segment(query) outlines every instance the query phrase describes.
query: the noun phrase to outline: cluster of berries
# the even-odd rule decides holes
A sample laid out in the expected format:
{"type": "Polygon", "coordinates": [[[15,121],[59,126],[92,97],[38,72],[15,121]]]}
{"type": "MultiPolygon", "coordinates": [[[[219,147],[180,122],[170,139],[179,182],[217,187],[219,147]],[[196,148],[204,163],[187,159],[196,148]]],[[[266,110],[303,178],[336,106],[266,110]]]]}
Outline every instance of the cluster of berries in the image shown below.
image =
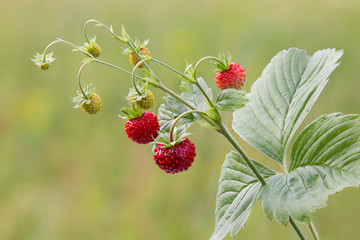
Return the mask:
{"type": "MultiPolygon", "coordinates": [[[[158,137],[160,126],[156,115],[147,110],[151,108],[154,104],[155,100],[154,96],[150,90],[145,89],[142,97],[137,96],[137,97],[132,96],[128,97],[131,100],[135,99],[135,108],[122,110],[123,112],[128,119],[128,120],[125,124],[125,131],[131,140],[139,144],[146,144],[151,143],[158,137]]],[[[157,165],[163,170],[168,173],[178,173],[187,170],[192,164],[196,155],[195,150],[195,146],[188,138],[183,138],[171,144],[163,145],[165,144],[158,144],[155,149],[154,160],[157,165]]],[[[132,65],[135,66],[140,62],[140,58],[130,49],[125,50],[129,55],[129,60],[132,65]]],[[[144,56],[151,56],[150,51],[145,47],[146,43],[144,44],[138,44],[137,49],[140,54],[144,56]]],[[[145,65],[141,63],[138,67],[142,69],[145,65]]]]}
{"type": "MultiPolygon", "coordinates": [[[[154,106],[155,99],[153,93],[147,89],[147,85],[143,85],[141,91],[135,87],[134,91],[129,93],[128,99],[132,105],[131,109],[123,109],[122,111],[127,121],[125,124],[125,131],[130,139],[139,144],[145,144],[154,143],[158,145],[154,148],[154,161],[161,169],[168,173],[177,173],[187,170],[192,164],[196,155],[195,150],[195,146],[189,139],[184,136],[178,136],[174,141],[170,135],[170,141],[160,137],[161,141],[156,141],[159,135],[160,127],[157,116],[148,110],[154,106]]],[[[217,66],[215,80],[216,85],[222,90],[230,88],[241,89],[245,81],[245,71],[238,63],[231,63],[230,57],[221,59],[214,64],[217,66]]],[[[80,107],[84,111],[90,114],[95,114],[100,111],[102,105],[100,96],[95,93],[95,88],[91,84],[83,86],[80,82],[80,74],[83,67],[87,64],[84,63],[79,72],[78,78],[81,91],[77,91],[78,95],[72,99],[76,104],[75,108],[80,107]]],[[[140,63],[141,59],[138,54],[144,59],[151,57],[151,53],[146,47],[148,41],[141,43],[136,39],[135,45],[137,53],[131,48],[124,49],[124,54],[128,54],[130,63],[138,68],[144,68],[144,63],[140,63]]],[[[37,53],[32,60],[41,70],[47,70],[55,59],[52,57],[52,53],[46,55],[47,48],[53,43],[50,43],[43,54],[37,53]]],[[[77,49],[95,58],[99,57],[101,53],[101,48],[96,42],[95,37],[77,49]]],[[[150,64],[147,60],[146,64],[150,64]]],[[[61,39],[56,40],[61,42],[61,39]]]]}

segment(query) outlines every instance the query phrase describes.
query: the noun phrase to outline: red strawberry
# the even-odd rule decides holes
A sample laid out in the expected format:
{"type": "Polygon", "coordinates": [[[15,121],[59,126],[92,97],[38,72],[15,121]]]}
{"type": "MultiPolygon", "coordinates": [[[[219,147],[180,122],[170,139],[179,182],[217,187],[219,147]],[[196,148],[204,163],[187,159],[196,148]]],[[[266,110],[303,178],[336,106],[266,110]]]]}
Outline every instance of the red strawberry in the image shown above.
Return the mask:
{"type": "Polygon", "coordinates": [[[229,69],[224,71],[218,72],[216,73],[215,77],[216,81],[215,82],[220,89],[225,90],[223,89],[234,88],[240,90],[243,86],[245,82],[245,78],[246,76],[245,71],[242,67],[242,66],[236,63],[231,63],[229,69]]]}
{"type": "Polygon", "coordinates": [[[172,146],[168,148],[163,148],[161,143],[155,149],[154,159],[157,165],[163,170],[168,173],[172,173],[174,174],[179,172],[186,171],[190,167],[194,160],[195,155],[196,156],[194,144],[185,137],[182,142],[176,145],[172,146]]]}
{"type": "Polygon", "coordinates": [[[125,130],[129,138],[130,138],[135,142],[139,143],[140,144],[146,144],[152,142],[158,135],[159,128],[159,124],[156,114],[155,116],[152,112],[146,111],[141,115],[142,116],[127,121],[125,125],[125,130]]]}

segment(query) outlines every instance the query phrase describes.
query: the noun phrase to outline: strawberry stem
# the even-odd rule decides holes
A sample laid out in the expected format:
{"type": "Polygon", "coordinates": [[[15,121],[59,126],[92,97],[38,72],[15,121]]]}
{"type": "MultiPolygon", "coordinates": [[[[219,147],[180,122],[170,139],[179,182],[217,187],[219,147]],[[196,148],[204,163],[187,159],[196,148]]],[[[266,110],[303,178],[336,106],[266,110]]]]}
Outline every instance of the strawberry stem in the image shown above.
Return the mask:
{"type": "Polygon", "coordinates": [[[144,59],[140,61],[134,66],[132,73],[132,80],[133,86],[139,96],[143,95],[142,94],[140,90],[138,88],[136,84],[135,77],[135,73],[136,71],[141,65],[142,64],[147,61],[148,61],[148,59],[144,59]]]}
{"type": "Polygon", "coordinates": [[[103,27],[106,30],[116,39],[123,43],[125,43],[128,41],[125,38],[121,37],[120,36],[115,34],[112,29],[107,27],[106,25],[99,21],[94,19],[89,19],[84,25],[84,33],[86,41],[89,43],[89,39],[87,35],[87,25],[92,22],[94,22],[99,26],[103,27]]]}
{"type": "Polygon", "coordinates": [[[153,58],[152,57],[152,61],[153,61],[169,69],[174,72],[180,76],[184,78],[186,78],[186,75],[175,69],[165,63],[153,58]]]}
{"type": "Polygon", "coordinates": [[[207,56],[202,58],[196,63],[196,64],[194,68],[194,71],[193,75],[195,79],[197,79],[196,75],[197,71],[198,68],[200,63],[205,60],[210,59],[214,60],[220,63],[221,64],[223,64],[221,60],[215,57],[211,56],[207,56]]]}
{"type": "Polygon", "coordinates": [[[80,90],[83,95],[85,99],[89,99],[88,97],[85,93],[82,87],[80,79],[81,75],[81,73],[83,69],[87,63],[83,63],[78,72],[78,83],[80,90]]]}
{"type": "Polygon", "coordinates": [[[315,240],[320,240],[318,232],[315,227],[313,221],[311,221],[311,222],[308,226],[311,233],[314,239],[315,240]]]}

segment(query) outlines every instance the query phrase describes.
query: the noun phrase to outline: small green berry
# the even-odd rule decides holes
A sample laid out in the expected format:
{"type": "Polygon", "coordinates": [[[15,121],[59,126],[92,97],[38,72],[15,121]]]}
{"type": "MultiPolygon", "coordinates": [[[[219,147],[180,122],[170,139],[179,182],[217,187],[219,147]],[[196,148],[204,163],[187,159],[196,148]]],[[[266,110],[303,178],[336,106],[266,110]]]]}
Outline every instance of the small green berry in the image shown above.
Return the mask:
{"type": "Polygon", "coordinates": [[[50,65],[50,63],[45,63],[37,65],[39,69],[44,70],[45,70],[49,69],[50,65]]]}
{"type": "Polygon", "coordinates": [[[82,110],[90,114],[95,114],[101,110],[102,103],[101,100],[100,96],[95,93],[94,93],[90,95],[90,103],[83,103],[81,106],[82,110]]]}
{"type": "Polygon", "coordinates": [[[101,52],[101,49],[99,45],[97,44],[92,44],[94,45],[90,45],[87,49],[87,52],[91,54],[92,56],[96,58],[100,56],[101,52]]]}
{"type": "Polygon", "coordinates": [[[141,99],[136,101],[136,105],[138,108],[145,109],[149,109],[154,106],[155,98],[153,94],[150,90],[145,90],[146,94],[146,96],[141,99]]]}

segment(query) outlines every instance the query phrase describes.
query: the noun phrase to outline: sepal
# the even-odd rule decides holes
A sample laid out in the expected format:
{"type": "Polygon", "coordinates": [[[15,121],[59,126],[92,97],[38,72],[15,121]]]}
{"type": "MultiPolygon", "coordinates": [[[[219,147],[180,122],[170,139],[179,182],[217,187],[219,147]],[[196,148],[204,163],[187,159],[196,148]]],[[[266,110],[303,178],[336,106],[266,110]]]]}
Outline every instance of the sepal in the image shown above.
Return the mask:
{"type": "Polygon", "coordinates": [[[228,54],[223,54],[219,55],[219,61],[212,61],[213,67],[214,65],[214,70],[217,72],[221,72],[229,70],[231,62],[231,56],[228,52],[228,54]]]}
{"type": "Polygon", "coordinates": [[[48,54],[42,53],[44,54],[37,53],[35,54],[31,60],[32,60],[39,69],[43,70],[47,70],[50,66],[50,65],[54,60],[55,62],[55,58],[51,57],[53,56],[53,52],[52,52],[48,54]]]}

